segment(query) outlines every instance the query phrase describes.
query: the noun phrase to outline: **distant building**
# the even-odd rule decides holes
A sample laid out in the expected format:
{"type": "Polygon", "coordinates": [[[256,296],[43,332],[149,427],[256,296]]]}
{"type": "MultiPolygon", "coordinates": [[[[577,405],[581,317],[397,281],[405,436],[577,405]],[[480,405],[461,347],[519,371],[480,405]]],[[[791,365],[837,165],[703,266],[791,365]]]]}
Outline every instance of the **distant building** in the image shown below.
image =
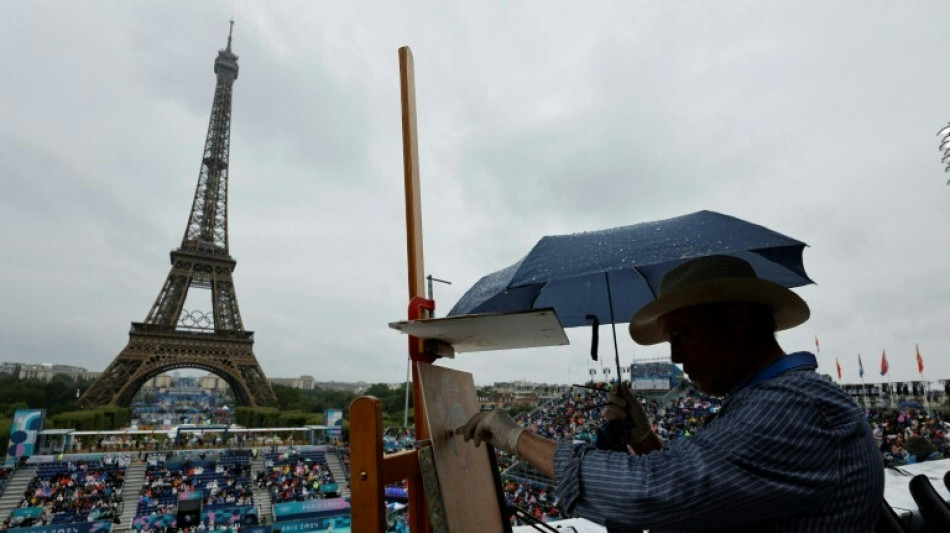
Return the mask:
{"type": "Polygon", "coordinates": [[[14,362],[4,362],[0,364],[0,372],[10,374],[22,379],[37,379],[43,381],[51,381],[55,376],[60,375],[66,376],[73,381],[90,380],[94,379],[99,376],[100,372],[90,372],[86,368],[67,365],[45,363],[41,364],[29,364],[14,362]]]}
{"type": "Polygon", "coordinates": [[[142,390],[163,389],[172,387],[173,383],[173,378],[169,373],[164,373],[147,380],[142,386],[142,390]]]}
{"type": "Polygon", "coordinates": [[[336,390],[354,393],[355,394],[359,394],[365,391],[371,385],[364,382],[338,382],[333,381],[329,382],[315,382],[315,389],[326,390],[336,390]]]}
{"type": "Polygon", "coordinates": [[[268,379],[271,385],[278,385],[305,390],[314,390],[315,386],[315,381],[312,375],[303,375],[295,378],[274,378],[272,377],[268,379]]]}
{"type": "Polygon", "coordinates": [[[229,389],[228,383],[222,378],[214,374],[211,373],[199,379],[199,384],[201,389],[217,392],[229,389]]]}

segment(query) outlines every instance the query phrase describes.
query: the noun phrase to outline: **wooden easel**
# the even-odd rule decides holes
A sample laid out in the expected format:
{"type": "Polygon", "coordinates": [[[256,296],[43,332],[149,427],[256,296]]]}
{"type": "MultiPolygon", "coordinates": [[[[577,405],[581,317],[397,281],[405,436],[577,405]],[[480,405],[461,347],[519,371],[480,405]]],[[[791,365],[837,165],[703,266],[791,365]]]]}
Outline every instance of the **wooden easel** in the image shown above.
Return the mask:
{"type": "MultiPolygon", "coordinates": [[[[501,316],[479,315],[428,320],[436,302],[424,297],[424,274],[413,58],[409,47],[401,47],[399,51],[400,67],[409,296],[408,321],[389,324],[393,328],[409,334],[409,355],[412,365],[415,438],[417,443],[432,442],[421,384],[419,367],[425,369],[439,357],[454,356],[455,352],[495,350],[515,348],[566,345],[569,341],[552,309],[535,310],[501,316]]],[[[384,456],[381,401],[365,395],[354,400],[350,407],[351,477],[350,483],[352,528],[354,532],[384,533],[386,515],[384,489],[387,484],[403,480],[409,481],[409,525],[412,533],[429,533],[431,529],[418,450],[410,450],[384,456]]],[[[476,463],[492,473],[500,508],[505,506],[493,452],[488,450],[488,463],[476,463]]],[[[434,445],[426,457],[428,465],[438,451],[434,445]]],[[[480,497],[493,482],[482,479],[480,497]]],[[[502,518],[501,531],[511,530],[507,520],[502,518]]],[[[441,427],[439,439],[446,439],[448,427],[441,427]]],[[[445,426],[446,418],[436,416],[435,420],[445,426]]],[[[430,488],[432,472],[427,469],[426,475],[430,488]]],[[[457,489],[460,482],[449,480],[457,489]]],[[[452,424],[464,423],[453,418],[452,424]]]]}
{"type": "MultiPolygon", "coordinates": [[[[353,532],[385,532],[385,513],[384,488],[386,484],[405,479],[409,480],[409,525],[412,533],[425,533],[429,531],[428,517],[418,460],[417,451],[411,450],[383,457],[382,436],[382,410],[380,400],[370,397],[360,397],[353,401],[350,408],[351,428],[351,506],[353,532]]],[[[411,50],[407,47],[399,48],[407,239],[409,302],[408,316],[410,320],[428,317],[435,306],[434,301],[425,298],[422,228],[413,61],[411,50]]],[[[421,441],[429,439],[417,369],[413,363],[413,395],[415,439],[421,441]]],[[[413,362],[431,363],[436,357],[426,354],[424,340],[413,337],[409,337],[409,356],[413,362]]]]}

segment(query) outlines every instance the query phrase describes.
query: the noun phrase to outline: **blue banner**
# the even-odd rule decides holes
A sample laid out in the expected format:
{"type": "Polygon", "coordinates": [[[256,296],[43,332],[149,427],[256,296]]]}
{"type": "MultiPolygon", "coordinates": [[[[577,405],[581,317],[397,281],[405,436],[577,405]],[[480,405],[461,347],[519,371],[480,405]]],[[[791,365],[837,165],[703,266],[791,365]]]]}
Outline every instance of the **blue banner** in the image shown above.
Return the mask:
{"type": "Polygon", "coordinates": [[[253,528],[244,527],[240,533],[325,533],[331,531],[334,533],[351,533],[351,519],[349,513],[339,516],[304,519],[298,520],[279,522],[266,526],[260,526],[253,528]],[[259,528],[267,528],[266,530],[259,528]]]}
{"type": "Polygon", "coordinates": [[[330,499],[316,499],[299,502],[291,502],[275,504],[273,508],[275,520],[278,521],[326,516],[349,515],[350,511],[350,504],[343,498],[332,498],[330,499]]]}
{"type": "Polygon", "coordinates": [[[42,430],[45,410],[19,409],[15,411],[10,432],[9,444],[7,448],[5,460],[6,467],[15,465],[20,458],[27,458],[33,455],[38,432],[42,430]]]}
{"type": "Polygon", "coordinates": [[[334,437],[339,437],[342,435],[343,415],[343,411],[338,409],[326,409],[324,415],[324,425],[328,426],[326,432],[327,436],[334,437]]]}
{"type": "Polygon", "coordinates": [[[406,489],[399,487],[386,486],[384,490],[384,498],[387,500],[394,500],[404,502],[408,500],[408,493],[406,489]]]}
{"type": "Polygon", "coordinates": [[[242,506],[238,507],[229,507],[213,509],[204,509],[202,516],[202,520],[206,525],[237,524],[242,524],[253,525],[259,522],[259,515],[257,507],[253,506],[242,506]]]}
{"type": "Polygon", "coordinates": [[[36,507],[17,508],[12,511],[12,518],[25,518],[27,517],[34,518],[38,517],[44,513],[45,507],[40,506],[36,507]]]}
{"type": "Polygon", "coordinates": [[[95,522],[82,522],[63,524],[36,526],[25,528],[15,528],[7,529],[5,533],[108,533],[111,531],[112,523],[108,521],[99,521],[95,522]]]}
{"type": "Polygon", "coordinates": [[[148,516],[141,516],[134,519],[133,524],[133,528],[138,531],[145,529],[159,529],[163,527],[168,528],[173,528],[176,524],[176,515],[173,513],[167,513],[165,514],[158,513],[148,516]]]}
{"type": "Polygon", "coordinates": [[[203,467],[206,472],[215,467],[216,465],[214,461],[206,460],[196,460],[166,461],[165,464],[165,468],[170,471],[179,471],[186,468],[203,467]]]}

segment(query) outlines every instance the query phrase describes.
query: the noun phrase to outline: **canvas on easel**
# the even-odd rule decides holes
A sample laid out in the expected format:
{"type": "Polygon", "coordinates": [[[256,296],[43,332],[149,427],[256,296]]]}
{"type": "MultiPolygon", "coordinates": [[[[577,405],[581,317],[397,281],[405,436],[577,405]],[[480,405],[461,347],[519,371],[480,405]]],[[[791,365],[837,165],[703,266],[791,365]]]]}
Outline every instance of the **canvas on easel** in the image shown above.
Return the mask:
{"type": "Polygon", "coordinates": [[[506,529],[498,493],[499,488],[493,471],[488,446],[475,447],[473,440],[466,443],[460,435],[455,435],[455,429],[465,424],[479,410],[472,374],[423,363],[417,363],[418,370],[432,444],[433,455],[450,533],[479,533],[502,532],[506,529]]]}

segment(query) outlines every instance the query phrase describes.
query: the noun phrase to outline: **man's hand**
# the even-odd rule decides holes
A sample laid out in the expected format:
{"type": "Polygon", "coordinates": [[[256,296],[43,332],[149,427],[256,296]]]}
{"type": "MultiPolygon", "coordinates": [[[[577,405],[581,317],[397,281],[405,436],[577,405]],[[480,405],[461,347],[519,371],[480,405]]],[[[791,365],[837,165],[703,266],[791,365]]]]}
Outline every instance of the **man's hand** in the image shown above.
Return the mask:
{"type": "Polygon", "coordinates": [[[608,393],[608,402],[603,416],[610,421],[624,423],[629,444],[637,444],[645,440],[652,432],[651,424],[640,402],[634,396],[627,385],[622,385],[619,391],[614,389],[608,393]]]}
{"type": "Polygon", "coordinates": [[[462,435],[465,441],[473,439],[478,447],[481,442],[486,440],[495,447],[513,455],[517,455],[517,442],[523,430],[510,416],[504,409],[497,408],[492,411],[485,411],[477,413],[463,426],[456,430],[456,434],[462,435]]]}

